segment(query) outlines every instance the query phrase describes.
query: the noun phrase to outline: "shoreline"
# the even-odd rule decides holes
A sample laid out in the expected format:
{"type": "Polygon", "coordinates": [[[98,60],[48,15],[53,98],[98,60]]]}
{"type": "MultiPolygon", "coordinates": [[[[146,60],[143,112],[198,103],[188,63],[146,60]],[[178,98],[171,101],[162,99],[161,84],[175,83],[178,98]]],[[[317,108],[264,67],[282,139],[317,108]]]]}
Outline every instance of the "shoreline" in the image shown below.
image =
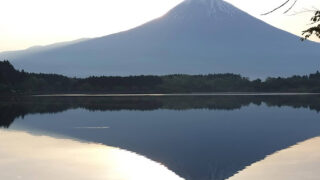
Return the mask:
{"type": "Polygon", "coordinates": [[[245,92],[226,92],[222,93],[182,93],[162,94],[112,94],[54,94],[36,95],[32,95],[30,96],[37,97],[143,97],[148,96],[155,97],[159,97],[180,96],[297,96],[316,95],[320,95],[320,93],[261,93],[255,92],[251,93],[245,92]]]}

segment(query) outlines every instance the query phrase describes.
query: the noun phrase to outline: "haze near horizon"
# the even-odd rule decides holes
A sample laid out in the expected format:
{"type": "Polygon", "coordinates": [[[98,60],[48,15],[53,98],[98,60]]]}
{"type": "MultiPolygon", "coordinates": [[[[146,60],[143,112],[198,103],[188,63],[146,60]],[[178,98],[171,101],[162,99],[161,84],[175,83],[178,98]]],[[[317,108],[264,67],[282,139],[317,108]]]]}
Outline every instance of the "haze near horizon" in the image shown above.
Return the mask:
{"type": "MultiPolygon", "coordinates": [[[[33,0],[27,1],[11,0],[9,1],[1,1],[0,6],[4,8],[0,12],[0,16],[6,17],[0,24],[0,52],[5,51],[24,49],[34,46],[41,45],[46,45],[54,43],[74,40],[84,38],[90,38],[108,35],[133,28],[163,15],[184,0],[139,0],[131,1],[127,0],[107,1],[102,1],[98,0],[90,1],[86,0],[81,2],[73,0],[67,1],[58,0],[53,2],[45,0],[33,0]]],[[[253,0],[243,0],[239,1],[233,0],[226,1],[258,18],[262,19],[267,22],[277,27],[298,35],[305,29],[308,22],[304,22],[312,14],[308,13],[304,13],[292,16],[294,13],[303,11],[305,9],[320,8],[320,2],[315,3],[310,0],[300,1],[290,14],[283,15],[283,10],[268,16],[261,16],[260,14],[269,10],[277,6],[280,2],[276,0],[270,0],[261,2],[257,2],[253,0]]]]}

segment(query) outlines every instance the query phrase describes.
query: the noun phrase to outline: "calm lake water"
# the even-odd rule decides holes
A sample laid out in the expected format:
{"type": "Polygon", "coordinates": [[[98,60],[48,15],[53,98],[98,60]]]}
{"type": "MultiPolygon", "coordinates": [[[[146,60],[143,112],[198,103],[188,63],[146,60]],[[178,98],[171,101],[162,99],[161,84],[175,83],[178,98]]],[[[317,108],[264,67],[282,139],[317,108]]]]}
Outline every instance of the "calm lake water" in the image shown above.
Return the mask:
{"type": "Polygon", "coordinates": [[[182,179],[191,180],[268,180],[320,179],[320,95],[267,95],[237,95],[165,96],[91,97],[87,96],[77,97],[12,97],[0,98],[0,179],[97,179],[120,180],[178,180],[182,179]]]}

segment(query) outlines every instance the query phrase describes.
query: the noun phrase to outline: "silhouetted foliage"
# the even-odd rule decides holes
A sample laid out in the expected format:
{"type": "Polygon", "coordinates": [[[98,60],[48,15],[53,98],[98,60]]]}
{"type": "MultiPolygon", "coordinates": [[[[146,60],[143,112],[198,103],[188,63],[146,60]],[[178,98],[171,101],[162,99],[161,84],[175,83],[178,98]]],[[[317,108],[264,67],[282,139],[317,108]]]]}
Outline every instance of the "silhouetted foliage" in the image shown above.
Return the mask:
{"type": "Polygon", "coordinates": [[[312,24],[316,24],[316,25],[304,31],[303,32],[304,38],[302,40],[308,39],[310,36],[315,35],[319,38],[320,38],[320,23],[319,25],[320,19],[320,11],[316,11],[314,16],[311,19],[312,24]]]}
{"type": "MultiPolygon", "coordinates": [[[[319,25],[320,19],[320,11],[318,10],[312,10],[313,13],[314,11],[314,15],[311,19],[312,24],[316,24],[315,25],[302,32],[303,38],[301,38],[302,41],[307,39],[314,35],[319,38],[320,38],[320,23],[319,25]]],[[[296,4],[298,0],[286,0],[284,3],[270,11],[266,13],[261,14],[263,15],[267,15],[272,13],[278,10],[291,3],[290,7],[285,10],[284,14],[288,13],[296,4]]],[[[308,10],[307,12],[309,12],[308,10]]]]}
{"type": "Polygon", "coordinates": [[[304,76],[294,76],[286,78],[267,78],[264,82],[259,79],[251,80],[240,75],[227,73],[223,74],[193,75],[176,74],[172,75],[156,76],[137,76],[121,77],[113,76],[109,77],[103,76],[104,77],[70,78],[65,76],[53,74],[45,74],[27,73],[23,71],[16,71],[9,61],[0,62],[0,91],[2,95],[11,94],[41,94],[64,93],[188,93],[227,92],[320,92],[320,72],[304,76]]]}
{"type": "Polygon", "coordinates": [[[172,96],[156,97],[158,96],[130,97],[37,97],[27,96],[5,97],[0,97],[0,127],[9,127],[14,120],[19,117],[23,117],[29,114],[57,113],[72,109],[80,108],[92,111],[114,111],[127,110],[150,111],[162,109],[179,110],[199,109],[218,110],[233,110],[242,108],[251,104],[259,105],[264,104],[268,106],[288,106],[296,108],[307,108],[315,111],[320,112],[320,96],[316,96],[312,95],[308,96],[282,96],[277,96],[172,96]]]}

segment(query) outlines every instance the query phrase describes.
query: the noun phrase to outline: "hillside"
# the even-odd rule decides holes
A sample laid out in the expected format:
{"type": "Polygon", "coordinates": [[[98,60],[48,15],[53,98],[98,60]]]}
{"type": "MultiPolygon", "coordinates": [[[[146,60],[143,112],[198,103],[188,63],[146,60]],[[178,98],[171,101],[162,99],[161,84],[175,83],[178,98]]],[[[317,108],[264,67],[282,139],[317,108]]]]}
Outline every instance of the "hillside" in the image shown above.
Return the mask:
{"type": "Polygon", "coordinates": [[[173,9],[164,16],[131,30],[103,37],[83,41],[60,47],[46,49],[30,53],[0,53],[0,59],[8,59],[19,69],[23,69],[30,72],[37,72],[56,73],[71,76],[84,77],[92,75],[118,75],[122,76],[148,74],[152,75],[175,74],[194,74],[225,73],[230,72],[243,75],[252,78],[264,78],[268,76],[288,76],[296,74],[305,74],[316,71],[320,66],[320,44],[312,42],[300,42],[298,37],[273,27],[257,19],[221,0],[189,0],[182,3],[173,9]]]}
{"type": "Polygon", "coordinates": [[[0,95],[13,94],[24,94],[28,95],[32,94],[81,93],[127,93],[131,94],[158,93],[202,93],[225,92],[292,92],[315,93],[320,93],[320,74],[318,71],[313,74],[302,76],[294,76],[287,78],[267,78],[264,82],[259,79],[252,80],[237,74],[227,73],[223,74],[191,75],[181,74],[177,74],[158,76],[143,76],[129,76],[125,77],[115,76],[93,76],[86,78],[69,78],[65,76],[56,74],[47,74],[29,73],[17,70],[7,61],[0,62],[0,95]]]}

